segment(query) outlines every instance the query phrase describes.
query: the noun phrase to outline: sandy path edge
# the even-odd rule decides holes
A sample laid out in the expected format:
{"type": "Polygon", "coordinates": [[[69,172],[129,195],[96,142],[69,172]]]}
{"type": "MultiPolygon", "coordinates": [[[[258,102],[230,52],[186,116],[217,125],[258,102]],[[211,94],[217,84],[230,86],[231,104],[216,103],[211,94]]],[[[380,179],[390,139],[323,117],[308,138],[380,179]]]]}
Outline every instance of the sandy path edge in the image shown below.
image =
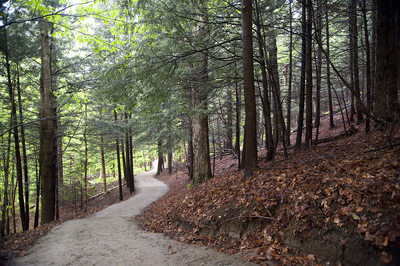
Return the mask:
{"type": "Polygon", "coordinates": [[[109,207],[85,218],[81,219],[68,221],[55,227],[34,246],[26,256],[11,261],[9,265],[253,265],[240,257],[221,253],[206,247],[195,245],[189,245],[175,241],[161,234],[143,231],[136,223],[134,216],[138,215],[143,209],[166,193],[169,189],[164,183],[154,178],[155,170],[134,176],[138,193],[133,197],[127,200],[109,207]]]}

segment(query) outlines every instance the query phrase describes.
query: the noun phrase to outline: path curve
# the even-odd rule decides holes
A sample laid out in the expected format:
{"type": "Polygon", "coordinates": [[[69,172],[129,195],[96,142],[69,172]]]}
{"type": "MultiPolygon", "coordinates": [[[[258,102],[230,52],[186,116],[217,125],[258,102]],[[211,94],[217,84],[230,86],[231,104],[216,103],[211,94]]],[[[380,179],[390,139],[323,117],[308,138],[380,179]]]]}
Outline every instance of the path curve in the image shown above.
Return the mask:
{"type": "Polygon", "coordinates": [[[169,189],[164,183],[154,178],[155,170],[135,176],[135,183],[138,193],[133,197],[127,200],[109,207],[85,218],[67,221],[53,228],[46,236],[42,237],[26,256],[16,259],[9,264],[14,265],[153,265],[253,265],[239,257],[220,253],[210,248],[196,245],[190,245],[175,241],[159,233],[146,232],[140,228],[134,218],[146,207],[166,193],[169,189]]]}

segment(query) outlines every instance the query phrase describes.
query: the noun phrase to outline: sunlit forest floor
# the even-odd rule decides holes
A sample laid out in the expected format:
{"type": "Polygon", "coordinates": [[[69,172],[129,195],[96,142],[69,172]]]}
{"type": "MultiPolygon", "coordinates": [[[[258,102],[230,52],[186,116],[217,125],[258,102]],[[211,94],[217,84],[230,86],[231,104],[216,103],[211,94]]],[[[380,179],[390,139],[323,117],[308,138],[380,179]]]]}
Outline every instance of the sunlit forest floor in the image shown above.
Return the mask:
{"type": "MultiPolygon", "coordinates": [[[[261,264],[306,264],[321,263],[335,265],[376,265],[385,264],[400,265],[400,125],[385,131],[373,130],[367,136],[364,132],[364,124],[354,124],[357,132],[309,149],[303,149],[294,153],[291,148],[289,159],[285,160],[280,151],[277,159],[267,163],[263,158],[264,150],[259,151],[259,168],[253,177],[243,180],[243,173],[237,171],[236,159],[231,156],[216,157],[215,177],[193,189],[183,166],[171,175],[165,172],[159,178],[171,186],[170,191],[161,199],[149,207],[138,219],[147,230],[164,233],[177,240],[189,243],[201,243],[227,253],[240,253],[249,260],[261,264]]],[[[343,127],[337,126],[333,132],[326,128],[322,128],[321,138],[333,137],[343,131],[343,127]]]]}

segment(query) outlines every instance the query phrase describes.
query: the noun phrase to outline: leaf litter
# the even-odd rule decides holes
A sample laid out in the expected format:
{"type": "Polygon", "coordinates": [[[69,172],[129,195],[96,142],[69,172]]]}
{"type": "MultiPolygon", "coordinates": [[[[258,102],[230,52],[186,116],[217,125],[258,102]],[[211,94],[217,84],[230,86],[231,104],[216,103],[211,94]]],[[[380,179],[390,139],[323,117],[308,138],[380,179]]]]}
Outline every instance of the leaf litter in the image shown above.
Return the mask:
{"type": "MultiPolygon", "coordinates": [[[[400,145],[383,148],[388,145],[388,132],[376,130],[367,135],[360,130],[357,134],[320,145],[311,149],[303,149],[291,155],[288,160],[278,158],[274,161],[268,162],[260,158],[259,167],[253,176],[244,181],[232,156],[226,156],[221,160],[217,159],[216,176],[195,188],[188,186],[189,180],[183,167],[173,175],[163,174],[159,178],[171,186],[170,191],[162,198],[147,209],[138,219],[146,230],[161,232],[175,239],[189,243],[201,243],[227,253],[240,253],[249,260],[264,265],[271,264],[317,264],[321,263],[350,264],[400,264],[400,145]],[[353,252],[361,252],[359,256],[353,252]]],[[[396,126],[392,135],[392,140],[400,140],[400,127],[396,126]]]]}

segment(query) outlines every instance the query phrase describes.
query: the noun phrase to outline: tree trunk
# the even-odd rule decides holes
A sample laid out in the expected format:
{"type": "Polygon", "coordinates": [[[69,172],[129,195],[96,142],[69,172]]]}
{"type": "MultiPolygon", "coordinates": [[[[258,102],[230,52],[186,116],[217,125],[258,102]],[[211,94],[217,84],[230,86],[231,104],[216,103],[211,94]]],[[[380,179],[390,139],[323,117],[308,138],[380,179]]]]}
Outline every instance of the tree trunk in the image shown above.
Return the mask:
{"type": "Polygon", "coordinates": [[[36,205],[34,221],[34,228],[38,227],[39,223],[39,212],[40,194],[40,173],[38,165],[38,160],[39,159],[35,158],[35,164],[36,182],[36,205]]]}
{"type": "Polygon", "coordinates": [[[158,162],[157,171],[156,175],[160,175],[162,172],[163,171],[162,166],[164,162],[163,162],[162,145],[162,141],[161,138],[158,142],[157,146],[158,156],[158,162]]]}
{"type": "Polygon", "coordinates": [[[269,47],[269,62],[268,66],[272,83],[273,93],[275,105],[275,112],[277,116],[277,127],[280,130],[277,130],[277,134],[281,134],[281,139],[284,151],[285,158],[289,157],[287,153],[286,138],[286,131],[285,124],[283,116],[283,110],[280,95],[280,86],[278,69],[277,54],[276,37],[275,32],[271,32],[269,47]]]}
{"type": "Polygon", "coordinates": [[[366,0],[362,0],[362,12],[364,28],[364,33],[366,52],[366,80],[367,108],[367,115],[366,117],[365,130],[367,134],[370,130],[370,115],[372,102],[371,99],[371,84],[372,80],[371,73],[371,61],[370,48],[370,44],[368,30],[367,13],[367,9],[366,0]]]}
{"type": "MultiPolygon", "coordinates": [[[[131,192],[132,194],[135,190],[134,175],[134,168],[133,151],[133,140],[132,135],[130,129],[129,130],[129,142],[130,164],[131,167],[130,172],[130,178],[131,188],[131,192]]],[[[131,119],[131,114],[129,114],[129,119],[131,119]]]]}
{"type": "Polygon", "coordinates": [[[291,145],[290,137],[291,133],[291,102],[292,94],[293,64],[293,58],[292,54],[293,46],[293,32],[292,21],[293,17],[292,10],[292,0],[289,0],[289,29],[290,33],[289,38],[290,38],[289,43],[289,72],[288,85],[287,100],[287,104],[286,123],[287,121],[286,130],[286,138],[287,146],[291,145]]]}
{"type": "Polygon", "coordinates": [[[241,113],[241,90],[238,85],[237,77],[237,73],[236,62],[235,64],[235,101],[236,99],[235,106],[236,121],[235,130],[236,139],[235,142],[235,153],[237,154],[238,164],[238,169],[241,169],[241,158],[240,143],[240,139],[241,113]]]}
{"type": "Polygon", "coordinates": [[[312,123],[312,113],[313,115],[312,100],[313,83],[312,72],[312,25],[313,13],[312,0],[307,0],[306,3],[307,14],[306,33],[306,60],[305,64],[306,80],[306,127],[305,142],[307,146],[311,146],[312,136],[312,132],[313,128],[312,123]]]}
{"type": "Polygon", "coordinates": [[[128,176],[128,169],[127,162],[125,154],[126,150],[124,145],[124,141],[121,141],[121,151],[123,166],[124,173],[124,177],[126,184],[129,189],[130,185],[130,182],[128,176]]]}
{"type": "Polygon", "coordinates": [[[297,127],[296,143],[295,145],[296,149],[300,148],[301,146],[303,130],[304,120],[304,113],[305,91],[305,77],[306,69],[305,71],[306,63],[306,28],[307,30],[306,22],[306,5],[303,1],[302,8],[302,41],[301,64],[301,69],[299,99],[299,107],[297,127]]]}
{"type": "Polygon", "coordinates": [[[351,66],[353,75],[353,89],[355,94],[354,97],[356,101],[356,108],[357,122],[359,123],[363,118],[362,110],[362,106],[360,102],[360,87],[359,82],[358,49],[358,44],[357,21],[357,0],[350,0],[349,16],[350,30],[350,49],[352,56],[351,66]]]}
{"type": "Polygon", "coordinates": [[[193,151],[193,134],[191,124],[191,118],[189,118],[189,132],[188,149],[188,166],[189,176],[190,180],[193,180],[193,156],[194,158],[193,151]]]}
{"type": "Polygon", "coordinates": [[[17,63],[17,88],[18,98],[19,112],[21,128],[21,135],[23,158],[24,181],[25,199],[25,207],[26,215],[25,213],[26,225],[26,230],[29,230],[29,184],[28,165],[26,148],[25,133],[23,114],[22,105],[21,92],[20,81],[19,66],[17,63]]]}
{"type": "Polygon", "coordinates": [[[84,103],[85,107],[84,118],[84,132],[83,136],[84,140],[85,156],[84,167],[84,212],[88,211],[87,210],[88,194],[88,152],[87,133],[87,117],[88,113],[87,109],[86,92],[86,88],[84,91],[84,99],[85,99],[84,103]]]}
{"type": "MultiPolygon", "coordinates": [[[[106,167],[104,153],[104,141],[103,134],[104,133],[100,132],[100,152],[101,170],[101,174],[103,181],[103,189],[104,193],[107,193],[107,184],[106,167]]],[[[100,109],[100,121],[102,118],[102,109],[100,109]]]]}
{"type": "MultiPolygon", "coordinates": [[[[202,58],[195,69],[196,79],[197,82],[192,83],[191,90],[192,117],[191,122],[193,137],[193,184],[197,185],[212,177],[211,170],[209,150],[209,130],[207,109],[208,109],[207,99],[209,91],[208,84],[208,54],[206,52],[201,55],[202,58]]],[[[198,38],[202,40],[206,40],[209,34],[208,25],[208,16],[203,14],[200,18],[198,34],[198,38]]]]}
{"type": "Polygon", "coordinates": [[[375,107],[375,113],[382,121],[390,122],[394,120],[395,116],[399,111],[398,100],[398,82],[399,52],[399,37],[400,32],[399,28],[400,4],[398,1],[377,1],[377,31],[376,64],[376,79],[375,94],[376,98],[375,107]]]}
{"type": "MultiPolygon", "coordinates": [[[[2,209],[2,217],[0,229],[0,235],[4,237],[7,233],[8,229],[8,227],[6,231],[6,227],[8,219],[8,209],[7,209],[9,202],[8,204],[9,197],[8,193],[9,167],[10,160],[11,146],[11,130],[8,131],[7,150],[5,154],[3,152],[4,172],[4,197],[2,209]]],[[[12,121],[10,118],[10,129],[12,126],[12,121]]]]}
{"type": "MultiPolygon", "coordinates": [[[[319,46],[317,46],[316,67],[316,82],[315,109],[315,115],[314,126],[316,129],[315,139],[315,143],[318,143],[320,121],[321,105],[320,107],[321,99],[321,84],[322,62],[322,54],[321,50],[319,46]]],[[[322,0],[317,0],[316,27],[315,33],[315,38],[318,38],[317,43],[321,43],[322,41],[322,7],[320,1],[322,0]]]]}
{"type": "MultiPolygon", "coordinates": [[[[125,151],[126,149],[125,157],[126,169],[127,177],[127,181],[130,192],[131,195],[134,191],[133,174],[133,165],[132,163],[133,161],[131,149],[130,133],[129,126],[126,130],[125,137],[125,151]]],[[[125,121],[128,126],[128,119],[129,117],[127,112],[125,112],[125,121]]]]}
{"type": "MultiPolygon", "coordinates": [[[[326,62],[326,68],[328,96],[329,114],[329,121],[330,127],[331,129],[335,127],[334,122],[333,104],[332,97],[331,87],[330,72],[330,65],[328,60],[326,62]]],[[[328,0],[326,0],[325,5],[325,14],[326,34],[326,50],[327,56],[329,59],[330,53],[330,45],[329,38],[330,36],[329,31],[329,27],[328,4],[328,0]]],[[[321,50],[321,48],[319,45],[319,49],[321,50]]]]}
{"type": "Polygon", "coordinates": [[[55,178],[57,177],[56,158],[55,122],[53,116],[53,94],[51,86],[51,67],[50,44],[49,27],[53,27],[46,19],[41,19],[40,22],[41,44],[41,56],[42,60],[41,77],[41,86],[40,135],[40,150],[39,154],[40,160],[41,188],[41,202],[42,208],[41,223],[44,224],[53,221],[55,218],[55,178]]]}
{"type": "Polygon", "coordinates": [[[11,79],[11,72],[8,51],[7,34],[4,28],[5,44],[5,48],[6,66],[8,86],[11,106],[11,119],[13,128],[14,140],[14,144],[16,163],[17,180],[18,184],[18,190],[20,213],[22,227],[24,231],[28,230],[28,227],[24,202],[24,191],[23,178],[22,163],[19,144],[20,145],[18,130],[18,124],[14,91],[11,79]]]}
{"type": "MultiPolygon", "coordinates": [[[[262,33],[261,35],[260,15],[257,0],[255,0],[256,16],[255,20],[256,22],[257,38],[259,51],[262,79],[263,93],[263,97],[261,97],[262,102],[264,118],[265,122],[266,140],[266,147],[267,151],[266,160],[268,161],[274,159],[276,151],[272,133],[271,108],[271,104],[270,99],[268,93],[268,79],[264,51],[262,33]]],[[[261,91],[259,95],[261,96],[261,91]]]]}
{"type": "MultiPolygon", "coordinates": [[[[119,198],[121,202],[123,199],[122,181],[122,177],[120,161],[120,154],[119,145],[118,136],[116,139],[116,151],[117,159],[118,175],[119,193],[119,198]]],[[[117,120],[117,113],[115,109],[114,111],[114,116],[116,122],[117,120]]]]}
{"type": "Polygon", "coordinates": [[[233,120],[232,115],[233,111],[232,102],[232,93],[231,88],[228,88],[227,91],[226,99],[227,109],[227,120],[226,127],[227,127],[226,134],[225,148],[231,152],[233,149],[232,143],[233,141],[233,120]]]}
{"type": "Polygon", "coordinates": [[[244,87],[245,109],[245,122],[244,143],[244,178],[252,176],[254,171],[257,166],[257,145],[256,106],[255,99],[254,76],[253,53],[252,30],[252,0],[242,0],[242,34],[243,56],[243,69],[244,87]]]}
{"type": "Polygon", "coordinates": [[[172,173],[172,168],[173,162],[172,164],[172,159],[173,155],[172,157],[172,152],[171,148],[169,148],[170,150],[168,152],[168,157],[167,155],[168,159],[168,171],[170,176],[172,173]]]}

